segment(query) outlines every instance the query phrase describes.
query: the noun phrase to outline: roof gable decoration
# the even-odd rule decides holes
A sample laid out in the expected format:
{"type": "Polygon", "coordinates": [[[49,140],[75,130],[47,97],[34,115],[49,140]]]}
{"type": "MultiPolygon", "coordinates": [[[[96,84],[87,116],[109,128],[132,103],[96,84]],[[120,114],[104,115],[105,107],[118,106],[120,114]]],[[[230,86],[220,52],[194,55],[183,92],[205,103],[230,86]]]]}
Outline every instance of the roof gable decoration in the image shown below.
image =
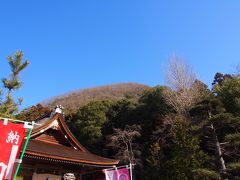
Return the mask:
{"type": "Polygon", "coordinates": [[[55,129],[53,130],[57,130],[59,128],[59,124],[57,120],[55,120],[55,122],[54,120],[50,126],[50,128],[55,129]]]}
{"type": "Polygon", "coordinates": [[[58,113],[63,114],[63,109],[65,108],[61,105],[57,105],[55,108],[55,113],[58,113]]]}
{"type": "Polygon", "coordinates": [[[40,135],[46,132],[47,130],[52,129],[56,130],[62,134],[65,139],[70,143],[73,148],[77,150],[77,149],[84,152],[88,152],[88,150],[83,147],[77,140],[73,135],[68,128],[67,124],[65,122],[63,114],[57,113],[59,112],[54,112],[53,114],[52,112],[49,118],[48,116],[46,120],[40,120],[38,121],[42,121],[41,125],[33,130],[33,132],[31,136],[31,139],[34,139],[35,137],[40,135]]]}

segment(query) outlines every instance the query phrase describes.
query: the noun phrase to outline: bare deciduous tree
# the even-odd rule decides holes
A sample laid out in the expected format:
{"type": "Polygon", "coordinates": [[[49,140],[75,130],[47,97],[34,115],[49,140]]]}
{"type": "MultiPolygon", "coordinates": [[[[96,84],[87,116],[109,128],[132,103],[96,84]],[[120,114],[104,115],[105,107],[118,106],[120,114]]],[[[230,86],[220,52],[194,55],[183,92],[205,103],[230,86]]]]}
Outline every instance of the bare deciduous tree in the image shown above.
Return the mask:
{"type": "Polygon", "coordinates": [[[187,89],[191,88],[196,79],[196,74],[194,73],[192,68],[181,58],[174,55],[169,60],[166,70],[166,82],[169,87],[173,90],[175,91],[179,91],[183,89],[187,89]]]}
{"type": "Polygon", "coordinates": [[[141,159],[138,158],[141,154],[137,145],[134,141],[136,138],[141,136],[140,131],[141,130],[140,126],[135,125],[129,126],[127,125],[124,130],[118,129],[114,129],[114,133],[112,135],[108,136],[109,142],[110,140],[109,144],[106,145],[110,147],[111,147],[117,152],[116,154],[116,158],[118,158],[124,163],[129,163],[141,165],[141,159]]]}
{"type": "Polygon", "coordinates": [[[166,84],[168,85],[169,89],[165,91],[165,95],[167,103],[170,105],[175,109],[175,111],[181,114],[186,114],[191,107],[196,103],[198,102],[200,96],[202,95],[204,86],[201,82],[196,79],[196,75],[193,71],[191,67],[182,59],[176,56],[172,56],[174,57],[170,58],[169,63],[166,69],[166,84]]]}
{"type": "Polygon", "coordinates": [[[236,69],[236,72],[234,74],[239,77],[240,75],[240,65],[237,65],[235,69],[236,69]]]}

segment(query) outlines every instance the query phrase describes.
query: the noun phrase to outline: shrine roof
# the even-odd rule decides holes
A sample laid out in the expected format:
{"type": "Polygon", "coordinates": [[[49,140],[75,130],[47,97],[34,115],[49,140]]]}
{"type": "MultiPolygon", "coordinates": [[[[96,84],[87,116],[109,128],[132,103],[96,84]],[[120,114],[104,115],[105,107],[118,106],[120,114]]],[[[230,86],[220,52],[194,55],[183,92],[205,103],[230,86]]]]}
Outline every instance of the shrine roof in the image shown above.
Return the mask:
{"type": "Polygon", "coordinates": [[[37,140],[31,139],[29,142],[27,149],[25,153],[28,155],[36,156],[41,157],[58,160],[76,162],[74,163],[79,163],[93,165],[113,165],[118,164],[118,160],[111,159],[102,157],[89,152],[85,152],[74,149],[70,147],[66,147],[66,146],[49,143],[37,140]]]}
{"type": "Polygon", "coordinates": [[[46,158],[56,161],[66,161],[74,163],[79,163],[93,165],[113,166],[119,163],[119,160],[101,157],[90,152],[83,146],[77,140],[70,131],[65,121],[64,115],[61,113],[53,111],[44,115],[36,120],[37,126],[34,126],[24,157],[46,158]],[[59,136],[61,136],[61,141],[64,141],[64,144],[59,141],[59,136]]]}

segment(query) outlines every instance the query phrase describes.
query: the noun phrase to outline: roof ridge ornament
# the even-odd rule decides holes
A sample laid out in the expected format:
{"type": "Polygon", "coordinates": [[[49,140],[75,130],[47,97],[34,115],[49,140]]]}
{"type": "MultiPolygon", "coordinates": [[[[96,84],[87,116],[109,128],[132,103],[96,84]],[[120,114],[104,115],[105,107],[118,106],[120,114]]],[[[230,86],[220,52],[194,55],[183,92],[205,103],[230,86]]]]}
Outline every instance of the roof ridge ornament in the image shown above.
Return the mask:
{"type": "Polygon", "coordinates": [[[61,105],[56,105],[51,112],[50,117],[51,118],[56,114],[58,113],[63,115],[64,117],[64,113],[63,111],[64,107],[61,105]]]}
{"type": "Polygon", "coordinates": [[[65,108],[61,105],[55,105],[57,106],[53,109],[55,109],[54,112],[57,113],[63,114],[63,109],[65,108]]]}

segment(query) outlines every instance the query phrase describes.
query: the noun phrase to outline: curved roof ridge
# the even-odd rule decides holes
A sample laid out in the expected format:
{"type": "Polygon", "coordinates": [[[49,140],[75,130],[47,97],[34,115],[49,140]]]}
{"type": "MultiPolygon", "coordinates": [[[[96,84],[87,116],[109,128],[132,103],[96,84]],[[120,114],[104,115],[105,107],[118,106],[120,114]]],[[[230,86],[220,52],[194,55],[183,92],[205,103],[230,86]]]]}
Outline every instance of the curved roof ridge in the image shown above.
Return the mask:
{"type": "Polygon", "coordinates": [[[85,147],[81,145],[79,141],[77,140],[69,129],[65,121],[64,115],[61,113],[54,112],[56,113],[48,113],[42,116],[41,115],[42,119],[38,118],[38,122],[42,120],[42,124],[38,127],[35,127],[30,138],[29,144],[27,147],[26,154],[31,155],[56,159],[62,160],[66,160],[72,162],[77,162],[86,164],[99,165],[115,165],[119,163],[119,160],[102,157],[93,153],[89,152],[85,147]],[[55,144],[51,142],[46,142],[42,139],[34,139],[43,133],[51,128],[55,129],[63,135],[72,147],[69,147],[65,145],[60,144],[55,144]],[[59,145],[65,146],[63,148],[59,148],[59,145]]]}
{"type": "MultiPolygon", "coordinates": [[[[71,140],[70,144],[75,148],[79,148],[77,149],[81,150],[85,152],[88,152],[88,150],[84,147],[78,141],[73,135],[69,129],[64,119],[64,118],[63,114],[58,113],[54,113],[54,114],[51,118],[51,114],[47,113],[50,117],[47,117],[47,115],[41,117],[46,118],[46,121],[38,127],[34,128],[32,134],[31,133],[31,138],[35,137],[40,134],[44,133],[44,132],[52,127],[52,123],[56,120],[58,121],[60,127],[60,131],[64,134],[64,137],[66,134],[68,141],[69,139],[71,140]]],[[[41,121],[41,119],[38,119],[38,121],[41,121]]]]}

